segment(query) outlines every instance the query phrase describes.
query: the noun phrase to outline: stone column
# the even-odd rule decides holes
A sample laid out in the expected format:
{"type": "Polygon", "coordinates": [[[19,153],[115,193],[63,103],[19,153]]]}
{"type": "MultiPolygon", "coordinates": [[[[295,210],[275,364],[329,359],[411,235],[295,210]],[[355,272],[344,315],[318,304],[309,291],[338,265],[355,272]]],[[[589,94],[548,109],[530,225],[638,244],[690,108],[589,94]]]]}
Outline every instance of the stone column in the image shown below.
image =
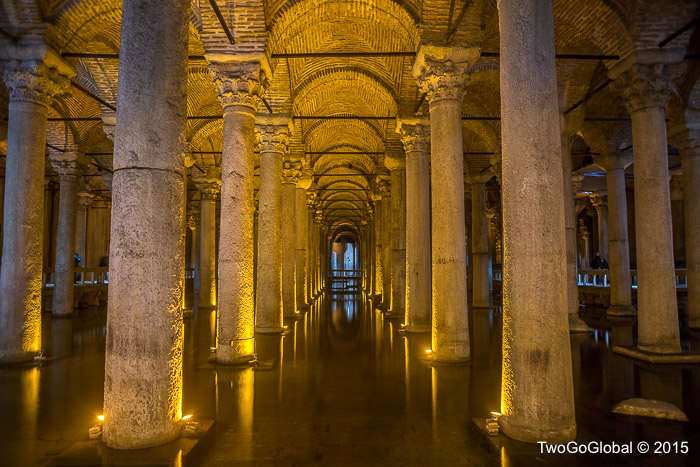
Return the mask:
{"type": "Polygon", "coordinates": [[[189,1],[169,0],[157,3],[142,0],[123,3],[119,69],[118,112],[115,131],[112,215],[116,221],[111,224],[110,277],[107,324],[105,375],[103,441],[112,449],[138,449],[166,443],[179,436],[181,429],[183,326],[181,302],[184,277],[183,236],[184,196],[184,164],[187,105],[187,53],[189,1]]]}
{"type": "MultiPolygon", "coordinates": [[[[75,227],[75,251],[81,259],[78,267],[87,267],[87,247],[87,212],[94,196],[93,194],[85,192],[79,192],[77,199],[77,213],[75,227]]],[[[106,252],[101,252],[98,254],[103,254],[106,252]]]]}
{"type": "Polygon", "coordinates": [[[295,198],[296,224],[295,240],[296,260],[296,291],[297,309],[301,311],[307,311],[311,302],[308,299],[308,289],[307,248],[309,241],[309,228],[308,215],[306,206],[307,200],[307,191],[314,179],[309,174],[303,174],[296,183],[295,198]]]}
{"type": "Polygon", "coordinates": [[[199,276],[198,305],[199,309],[209,309],[217,305],[216,262],[216,200],[221,190],[221,184],[219,180],[209,179],[205,182],[199,184],[200,196],[200,220],[199,259],[199,276]]]}
{"type": "Polygon", "coordinates": [[[315,190],[307,190],[306,197],[306,204],[305,217],[307,224],[308,234],[306,264],[306,277],[307,281],[306,290],[306,302],[310,305],[314,302],[315,298],[315,240],[316,236],[315,232],[314,211],[314,206],[315,190]]]}
{"type": "Polygon", "coordinates": [[[547,441],[551,443],[563,443],[576,438],[573,383],[566,292],[566,247],[562,160],[555,61],[552,3],[535,0],[501,0],[499,6],[501,71],[500,76],[502,131],[504,263],[503,276],[503,328],[502,415],[500,422],[504,435],[526,442],[547,441]],[[547,332],[543,332],[542,324],[546,322],[547,332]]]}
{"type": "Polygon", "coordinates": [[[297,312],[296,287],[296,246],[297,242],[296,195],[296,184],[301,173],[299,162],[283,161],[281,196],[282,200],[281,209],[282,274],[282,294],[284,318],[294,318],[297,312]]]}
{"type": "Polygon", "coordinates": [[[58,220],[54,275],[54,287],[52,299],[52,315],[56,317],[70,317],[73,313],[74,271],[75,261],[74,256],[76,252],[75,243],[77,209],[77,192],[78,178],[84,166],[78,161],[85,156],[73,153],[67,153],[59,156],[52,156],[51,163],[59,175],[59,216],[58,220]]]}
{"type": "Polygon", "coordinates": [[[392,148],[391,152],[387,154],[384,160],[384,164],[390,170],[391,178],[391,229],[390,233],[391,243],[391,288],[392,292],[391,307],[388,313],[388,317],[405,318],[406,282],[406,160],[400,149],[392,148]]]}
{"type": "Polygon", "coordinates": [[[635,312],[632,306],[631,283],[627,218],[627,210],[626,187],[624,172],[626,167],[630,165],[632,161],[631,156],[615,155],[610,154],[596,159],[595,163],[607,171],[608,208],[609,244],[610,306],[607,311],[608,318],[629,318],[634,316],[635,312]]]}
{"type": "Polygon", "coordinates": [[[668,55],[660,57],[650,51],[648,55],[638,52],[637,63],[626,61],[618,65],[609,72],[610,77],[616,80],[614,84],[622,93],[632,120],[632,140],[634,155],[634,183],[637,273],[638,348],[643,351],[662,353],[677,353],[681,352],[672,239],[665,111],[673,86],[668,75],[674,71],[672,66],[658,60],[662,59],[673,61],[682,59],[682,53],[676,57],[668,55]]]}
{"type": "Polygon", "coordinates": [[[222,158],[220,235],[218,266],[218,337],[216,359],[218,363],[232,364],[249,361],[254,353],[254,225],[254,177],[255,115],[265,90],[259,63],[248,68],[221,63],[212,65],[212,74],[222,103],[224,120],[222,158]]]}
{"type": "Polygon", "coordinates": [[[681,132],[675,139],[681,154],[683,193],[684,193],[684,213],[687,283],[689,323],[689,327],[693,329],[700,329],[700,244],[698,240],[700,236],[700,130],[694,128],[681,132]]]}
{"type": "Polygon", "coordinates": [[[467,361],[470,357],[467,296],[464,193],[464,175],[461,109],[468,68],[478,57],[480,52],[477,48],[439,47],[421,45],[412,69],[422,90],[426,93],[429,103],[431,122],[431,142],[432,264],[432,359],[439,361],[467,361]]]}
{"type": "Polygon", "coordinates": [[[31,361],[41,348],[41,304],[44,184],[46,120],[51,97],[66,87],[68,83],[64,75],[73,75],[57,54],[52,53],[46,60],[26,61],[5,70],[4,79],[10,97],[8,129],[4,209],[2,266],[0,275],[0,363],[31,361]]]}
{"type": "Polygon", "coordinates": [[[473,174],[469,176],[472,195],[472,238],[471,245],[472,249],[473,279],[472,309],[484,309],[490,306],[489,284],[491,280],[491,266],[488,243],[489,239],[488,232],[489,228],[486,214],[486,183],[494,176],[491,172],[473,174]]]}
{"type": "Polygon", "coordinates": [[[382,270],[383,278],[382,308],[385,310],[391,310],[392,290],[392,284],[391,280],[393,264],[392,260],[391,237],[391,196],[390,185],[387,180],[382,179],[380,183],[383,197],[382,202],[382,221],[381,231],[382,239],[382,262],[383,266],[382,270]]]}
{"type": "Polygon", "coordinates": [[[405,328],[407,332],[429,332],[431,327],[430,214],[430,182],[428,154],[430,139],[430,131],[429,122],[424,120],[401,120],[398,124],[406,154],[406,277],[405,328]]]}
{"type": "Polygon", "coordinates": [[[259,203],[258,261],[255,331],[261,333],[281,333],[283,328],[282,275],[282,196],[281,189],[283,162],[283,155],[286,151],[290,129],[287,117],[268,117],[267,121],[255,126],[260,146],[260,180],[259,203]]]}
{"type": "Polygon", "coordinates": [[[590,197],[591,203],[594,207],[597,213],[598,233],[598,240],[599,250],[604,259],[608,260],[608,245],[609,241],[608,224],[608,209],[607,202],[600,193],[596,193],[590,197]]]}
{"type": "MultiPolygon", "coordinates": [[[[381,297],[383,302],[384,296],[384,283],[383,260],[383,212],[383,206],[381,190],[377,189],[373,191],[372,196],[375,206],[375,218],[376,220],[374,224],[375,236],[375,274],[374,295],[377,297],[381,297]]],[[[373,304],[379,306],[379,301],[373,304]]]]}

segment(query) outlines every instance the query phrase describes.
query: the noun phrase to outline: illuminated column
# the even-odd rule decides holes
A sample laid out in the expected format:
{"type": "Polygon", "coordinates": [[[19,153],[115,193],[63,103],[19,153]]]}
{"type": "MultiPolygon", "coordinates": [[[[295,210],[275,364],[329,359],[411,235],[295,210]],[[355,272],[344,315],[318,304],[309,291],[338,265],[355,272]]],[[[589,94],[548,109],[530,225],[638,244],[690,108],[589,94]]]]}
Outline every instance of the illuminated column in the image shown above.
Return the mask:
{"type": "Polygon", "coordinates": [[[569,327],[567,314],[566,275],[566,251],[564,193],[554,42],[552,3],[535,0],[501,0],[499,4],[501,72],[500,76],[502,129],[503,224],[504,235],[502,406],[501,428],[507,436],[526,442],[546,441],[552,443],[566,442],[574,439],[576,435],[569,327]]]}
{"type": "Polygon", "coordinates": [[[78,179],[84,167],[80,162],[85,156],[75,153],[66,153],[59,156],[52,155],[51,164],[58,173],[60,182],[59,197],[59,215],[58,219],[55,262],[54,288],[52,299],[52,315],[58,317],[67,317],[73,314],[74,271],[75,261],[74,256],[76,252],[75,243],[77,209],[77,189],[78,179]]]}
{"type": "MultiPolygon", "coordinates": [[[[86,263],[87,221],[87,211],[95,195],[85,192],[79,192],[77,199],[77,211],[75,233],[75,251],[81,259],[79,267],[86,267],[86,263]]],[[[96,254],[102,255],[106,252],[100,252],[96,254]]]]}
{"type": "Polygon", "coordinates": [[[486,210],[486,184],[494,175],[490,172],[469,175],[472,195],[472,241],[473,285],[472,308],[488,308],[490,304],[489,286],[491,279],[491,267],[488,242],[489,238],[488,233],[489,229],[486,210]]]}
{"type": "Polygon", "coordinates": [[[306,203],[305,218],[307,223],[308,239],[306,246],[307,250],[306,261],[306,278],[307,282],[306,291],[306,302],[310,305],[314,302],[316,290],[315,289],[315,239],[314,206],[315,190],[308,189],[306,195],[306,203]]]}
{"type": "Polygon", "coordinates": [[[405,318],[406,284],[406,160],[400,148],[393,148],[384,158],[384,165],[390,170],[391,178],[391,222],[390,227],[391,249],[391,306],[388,315],[394,317],[405,318]]]}
{"type": "Polygon", "coordinates": [[[217,362],[231,364],[249,361],[254,353],[254,204],[254,177],[255,115],[265,91],[261,80],[264,74],[260,72],[260,64],[239,70],[224,63],[211,65],[212,75],[222,103],[224,120],[223,132],[221,188],[221,206],[218,267],[218,338],[216,356],[217,362]]]}
{"type": "Polygon", "coordinates": [[[381,212],[382,216],[381,222],[382,248],[382,269],[383,279],[382,308],[389,311],[391,307],[392,291],[392,285],[391,281],[392,271],[391,228],[391,194],[389,181],[384,178],[378,181],[383,197],[381,202],[382,206],[381,212]]]}
{"type": "Polygon", "coordinates": [[[608,244],[609,240],[608,225],[608,209],[607,202],[598,192],[590,197],[591,203],[597,211],[598,235],[598,240],[599,250],[604,258],[608,259],[608,244]]]}
{"type": "Polygon", "coordinates": [[[430,142],[430,129],[428,121],[416,120],[401,120],[399,124],[406,155],[406,280],[405,329],[409,332],[429,332],[431,323],[430,220],[430,182],[428,153],[430,142]]]}
{"type": "MultiPolygon", "coordinates": [[[[375,219],[374,226],[375,236],[374,240],[375,256],[375,272],[374,295],[380,297],[384,298],[384,284],[383,279],[384,275],[383,270],[383,228],[383,208],[382,195],[379,189],[372,190],[372,197],[375,207],[375,219]]],[[[378,306],[378,302],[373,305],[378,306]]]]}
{"type": "Polygon", "coordinates": [[[700,242],[696,239],[700,238],[700,131],[693,128],[682,132],[675,138],[681,154],[683,192],[684,196],[684,214],[687,281],[689,328],[700,329],[700,242]]]}
{"type": "Polygon", "coordinates": [[[297,241],[296,192],[296,184],[301,173],[299,162],[283,161],[281,195],[282,199],[281,224],[282,259],[282,290],[284,317],[288,318],[295,317],[297,312],[296,289],[296,249],[297,241]]]}
{"type": "Polygon", "coordinates": [[[667,64],[682,60],[682,52],[676,58],[670,54],[660,57],[650,51],[648,55],[638,51],[636,64],[626,60],[609,71],[609,76],[617,81],[613,83],[622,94],[632,119],[632,142],[634,154],[634,178],[637,273],[638,349],[658,353],[681,353],[672,238],[672,229],[665,115],[665,108],[672,93],[673,85],[668,75],[673,72],[673,65],[667,64]]]}
{"type": "MultiPolygon", "coordinates": [[[[7,148],[4,207],[2,268],[0,274],[0,363],[31,361],[41,348],[41,299],[43,240],[43,220],[46,119],[51,97],[67,87],[68,82],[64,75],[71,76],[75,74],[54,52],[49,52],[46,63],[41,61],[44,57],[26,61],[13,68],[7,68],[4,73],[4,79],[9,95],[7,148]]],[[[27,57],[36,51],[28,48],[27,57]]]]}
{"type": "Polygon", "coordinates": [[[295,193],[296,227],[295,243],[296,257],[296,289],[297,309],[304,311],[308,310],[310,302],[308,299],[308,286],[307,251],[309,240],[309,227],[307,205],[307,190],[311,185],[313,178],[307,174],[303,174],[297,181],[295,193]]]}
{"type": "Polygon", "coordinates": [[[258,259],[255,331],[262,333],[280,333],[283,329],[282,277],[282,238],[281,234],[282,222],[282,192],[281,187],[283,163],[283,155],[286,151],[290,129],[287,117],[266,117],[267,121],[256,126],[260,149],[260,179],[259,202],[258,259]]]}
{"type": "Polygon", "coordinates": [[[181,429],[183,328],[181,303],[184,278],[183,236],[184,198],[184,164],[187,105],[187,53],[189,2],[185,0],[171,0],[155,3],[143,0],[124,3],[123,9],[119,69],[118,112],[115,133],[112,215],[115,220],[111,225],[110,276],[107,322],[105,375],[103,440],[109,447],[119,449],[139,449],[166,443],[179,436],[181,429]]]}
{"type": "Polygon", "coordinates": [[[632,157],[618,154],[595,158],[595,163],[607,172],[609,246],[610,304],[607,312],[608,318],[621,317],[632,317],[635,313],[632,304],[627,217],[627,210],[626,187],[624,169],[632,163],[632,157]]]}
{"type": "Polygon", "coordinates": [[[217,306],[216,261],[216,200],[221,190],[221,181],[212,178],[202,183],[197,183],[200,191],[200,227],[199,284],[198,305],[199,309],[207,309],[217,306]]]}
{"type": "Polygon", "coordinates": [[[440,47],[421,45],[412,69],[419,85],[426,94],[429,102],[431,126],[431,138],[432,268],[432,359],[440,361],[467,361],[470,357],[467,296],[464,191],[464,177],[462,123],[461,119],[462,101],[467,79],[466,70],[479,57],[480,51],[476,48],[440,47]]]}

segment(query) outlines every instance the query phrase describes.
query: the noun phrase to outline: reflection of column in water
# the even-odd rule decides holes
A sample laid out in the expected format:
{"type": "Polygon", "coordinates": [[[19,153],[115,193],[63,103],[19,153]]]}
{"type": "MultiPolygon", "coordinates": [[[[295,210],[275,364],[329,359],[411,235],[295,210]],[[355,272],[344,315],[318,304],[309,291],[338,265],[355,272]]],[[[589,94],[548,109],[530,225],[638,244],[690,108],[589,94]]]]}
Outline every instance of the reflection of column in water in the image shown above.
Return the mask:
{"type": "MultiPolygon", "coordinates": [[[[581,379],[584,372],[589,370],[587,368],[583,368],[581,358],[581,347],[587,343],[589,338],[588,333],[573,333],[570,335],[571,355],[572,363],[573,381],[574,387],[577,392],[581,392],[581,379]]],[[[604,375],[602,379],[606,379],[604,375]]]]}
{"type": "Polygon", "coordinates": [[[480,309],[476,308],[471,310],[472,324],[471,328],[472,332],[471,340],[472,344],[472,360],[476,362],[487,362],[489,358],[491,333],[490,324],[490,318],[491,310],[482,308],[480,309]]]}
{"type": "MultiPolygon", "coordinates": [[[[682,370],[666,366],[656,366],[642,364],[637,365],[641,398],[648,399],[653,399],[671,403],[683,411],[683,397],[682,370]]],[[[685,439],[683,425],[679,423],[665,423],[661,424],[642,424],[643,440],[667,440],[672,441],[685,439]]]]}
{"type": "Polygon", "coordinates": [[[73,350],[73,333],[74,319],[51,319],[49,324],[51,324],[48,342],[45,346],[47,352],[52,358],[56,358],[70,356],[73,350]]]}
{"type": "Polygon", "coordinates": [[[455,414],[469,414],[469,400],[470,392],[469,388],[470,376],[470,367],[466,365],[446,364],[435,364],[432,368],[432,400],[433,434],[434,438],[439,439],[443,433],[441,423],[454,418],[455,414]]]}
{"type": "Polygon", "coordinates": [[[221,430],[237,432],[237,448],[243,449],[252,448],[253,440],[254,405],[255,395],[254,391],[255,373],[253,367],[224,367],[218,366],[216,374],[216,420],[221,430]]]}
{"type": "MultiPolygon", "coordinates": [[[[39,393],[41,372],[38,367],[33,367],[26,369],[22,369],[19,380],[20,386],[14,394],[21,394],[21,405],[19,417],[15,421],[20,428],[19,432],[13,434],[21,439],[36,439],[38,435],[39,393]]],[[[11,392],[11,387],[3,385],[3,391],[11,392]]],[[[59,391],[50,391],[54,393],[59,391]]]]}
{"type": "Polygon", "coordinates": [[[277,335],[266,335],[260,334],[256,336],[256,347],[258,358],[258,370],[265,374],[257,376],[259,380],[265,379],[264,387],[277,389],[277,400],[281,400],[282,390],[282,374],[284,337],[277,335]]]}
{"type": "Polygon", "coordinates": [[[405,339],[405,375],[406,397],[406,404],[409,417],[413,416],[422,417],[431,409],[431,370],[427,363],[425,358],[426,354],[425,350],[430,348],[430,333],[424,333],[422,334],[406,334],[405,339]]]}

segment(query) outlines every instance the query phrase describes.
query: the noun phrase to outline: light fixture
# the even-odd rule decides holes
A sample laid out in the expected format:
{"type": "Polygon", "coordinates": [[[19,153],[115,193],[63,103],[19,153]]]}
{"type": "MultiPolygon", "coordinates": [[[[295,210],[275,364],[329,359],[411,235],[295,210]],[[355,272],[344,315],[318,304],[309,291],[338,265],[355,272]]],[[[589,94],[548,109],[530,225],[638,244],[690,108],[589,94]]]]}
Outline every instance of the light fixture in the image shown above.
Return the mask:
{"type": "Polygon", "coordinates": [[[426,354],[431,354],[432,352],[432,350],[431,349],[427,349],[425,350],[426,354]]]}
{"type": "Polygon", "coordinates": [[[104,421],[104,415],[102,414],[97,416],[98,420],[103,421],[104,421]]]}
{"type": "Polygon", "coordinates": [[[182,420],[188,420],[192,418],[192,414],[189,414],[184,416],[183,415],[182,420]]]}
{"type": "Polygon", "coordinates": [[[90,426],[89,433],[89,439],[98,439],[102,437],[103,423],[104,419],[104,415],[102,414],[97,416],[97,417],[99,421],[91,427],[90,426]]]}
{"type": "Polygon", "coordinates": [[[488,435],[493,436],[497,436],[499,433],[499,426],[498,419],[501,415],[501,413],[495,412],[491,412],[492,418],[485,420],[484,430],[488,435]]]}

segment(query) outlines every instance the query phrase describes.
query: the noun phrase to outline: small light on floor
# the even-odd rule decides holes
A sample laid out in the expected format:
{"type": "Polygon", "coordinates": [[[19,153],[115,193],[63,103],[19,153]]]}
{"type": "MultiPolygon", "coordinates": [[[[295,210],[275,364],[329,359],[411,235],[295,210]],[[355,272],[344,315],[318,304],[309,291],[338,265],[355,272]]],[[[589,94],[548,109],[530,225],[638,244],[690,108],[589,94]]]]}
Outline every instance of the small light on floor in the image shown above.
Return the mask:
{"type": "Polygon", "coordinates": [[[192,414],[189,414],[184,416],[183,415],[182,420],[188,420],[192,418],[192,414]]]}
{"type": "Polygon", "coordinates": [[[102,414],[100,415],[97,416],[97,417],[100,421],[104,421],[104,415],[102,414]]]}
{"type": "Polygon", "coordinates": [[[427,349],[425,350],[426,354],[431,354],[432,352],[432,350],[431,349],[427,349]]]}
{"type": "Polygon", "coordinates": [[[488,435],[495,436],[499,434],[499,427],[498,418],[502,415],[498,412],[491,412],[492,418],[490,419],[486,419],[485,422],[484,430],[488,435]]]}

